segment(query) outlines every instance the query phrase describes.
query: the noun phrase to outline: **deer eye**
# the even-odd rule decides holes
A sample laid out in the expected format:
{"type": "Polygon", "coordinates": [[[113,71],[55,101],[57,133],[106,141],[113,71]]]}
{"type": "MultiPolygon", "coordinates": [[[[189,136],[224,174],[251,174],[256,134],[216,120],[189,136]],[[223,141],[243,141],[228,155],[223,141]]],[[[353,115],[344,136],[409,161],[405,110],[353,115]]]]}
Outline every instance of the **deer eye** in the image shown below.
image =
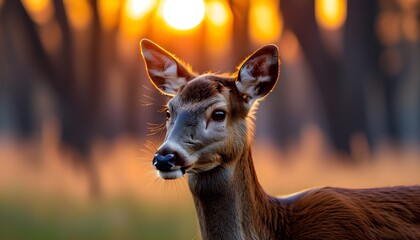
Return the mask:
{"type": "Polygon", "coordinates": [[[169,120],[171,116],[170,112],[169,111],[168,109],[166,112],[166,120],[169,120]]]}
{"type": "Polygon", "coordinates": [[[218,121],[222,121],[226,118],[226,114],[225,111],[221,110],[215,110],[212,114],[211,118],[213,119],[211,120],[218,121]]]}

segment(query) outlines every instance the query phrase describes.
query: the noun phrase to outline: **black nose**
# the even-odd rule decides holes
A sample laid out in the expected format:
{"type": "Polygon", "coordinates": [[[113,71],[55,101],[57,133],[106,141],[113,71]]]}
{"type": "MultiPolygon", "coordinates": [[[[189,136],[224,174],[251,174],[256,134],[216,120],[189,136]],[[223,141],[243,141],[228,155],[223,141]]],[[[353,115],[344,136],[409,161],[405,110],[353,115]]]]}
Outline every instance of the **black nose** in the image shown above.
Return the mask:
{"type": "Polygon", "coordinates": [[[175,163],[175,154],[168,154],[165,156],[163,156],[159,154],[155,154],[154,158],[153,159],[153,166],[158,170],[163,172],[167,172],[171,170],[175,163]]]}

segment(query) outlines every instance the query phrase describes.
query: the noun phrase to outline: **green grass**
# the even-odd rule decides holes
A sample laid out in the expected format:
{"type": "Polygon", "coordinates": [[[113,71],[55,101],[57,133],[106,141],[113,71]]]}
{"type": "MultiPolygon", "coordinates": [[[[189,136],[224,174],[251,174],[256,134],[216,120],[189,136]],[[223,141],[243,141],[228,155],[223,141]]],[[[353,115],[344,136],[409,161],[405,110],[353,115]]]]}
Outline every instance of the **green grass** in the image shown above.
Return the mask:
{"type": "Polygon", "coordinates": [[[52,239],[131,239],[192,239],[197,238],[197,226],[193,209],[183,209],[176,206],[172,208],[162,208],[152,203],[139,203],[131,199],[124,199],[108,201],[93,201],[89,203],[77,203],[64,200],[33,201],[29,199],[16,201],[6,198],[0,198],[0,239],[41,239],[45,240],[52,239]]]}

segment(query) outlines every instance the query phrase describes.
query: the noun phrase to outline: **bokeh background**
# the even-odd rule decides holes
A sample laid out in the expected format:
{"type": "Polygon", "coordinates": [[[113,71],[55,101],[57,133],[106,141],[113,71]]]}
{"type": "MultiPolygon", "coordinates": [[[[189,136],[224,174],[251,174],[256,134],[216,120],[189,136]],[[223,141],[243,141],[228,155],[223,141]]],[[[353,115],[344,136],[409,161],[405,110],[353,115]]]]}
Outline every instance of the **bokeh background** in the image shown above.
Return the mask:
{"type": "Polygon", "coordinates": [[[280,81],[275,90],[260,106],[256,126],[255,162],[259,179],[269,194],[285,194],[316,186],[369,187],[420,183],[420,0],[205,0],[0,0],[0,239],[200,239],[194,210],[185,179],[165,182],[157,178],[151,166],[151,159],[164,134],[158,129],[165,119],[164,114],[159,111],[168,99],[158,94],[148,80],[139,50],[139,39],[149,38],[192,65],[196,72],[234,73],[237,66],[245,57],[264,44],[273,43],[279,46],[281,62],[280,81]]]}

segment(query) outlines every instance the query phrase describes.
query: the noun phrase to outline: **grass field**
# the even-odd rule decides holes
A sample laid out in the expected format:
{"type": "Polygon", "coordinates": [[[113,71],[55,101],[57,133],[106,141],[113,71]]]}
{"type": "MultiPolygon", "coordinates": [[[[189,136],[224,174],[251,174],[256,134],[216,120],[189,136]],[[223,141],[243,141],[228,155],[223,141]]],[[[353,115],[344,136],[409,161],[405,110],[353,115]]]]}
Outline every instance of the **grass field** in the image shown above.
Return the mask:
{"type": "Polygon", "coordinates": [[[178,207],[170,208],[166,207],[160,208],[149,203],[143,203],[129,199],[122,199],[110,201],[98,201],[83,204],[65,200],[51,199],[40,202],[30,202],[28,198],[21,202],[3,197],[0,201],[0,239],[98,239],[193,239],[196,235],[196,224],[193,209],[178,207]]]}
{"type": "MultiPolygon", "coordinates": [[[[88,175],[84,168],[76,164],[77,154],[58,143],[56,134],[47,132],[36,141],[21,141],[9,136],[0,136],[0,239],[184,239],[199,239],[198,229],[193,205],[186,180],[166,181],[157,178],[150,164],[154,149],[148,149],[142,141],[129,138],[122,138],[112,143],[97,141],[90,156],[100,184],[100,194],[93,197],[90,192],[88,175]]],[[[358,188],[416,184],[420,183],[420,152],[416,147],[395,148],[385,144],[374,152],[370,152],[362,142],[356,142],[351,156],[345,158],[332,153],[327,148],[321,135],[313,128],[302,135],[302,140],[292,145],[285,151],[280,151],[269,142],[259,139],[255,144],[254,159],[258,177],[265,190],[272,195],[282,195],[308,188],[323,186],[353,187],[358,188]],[[353,163],[349,164],[346,158],[351,158],[353,163]]]]}

